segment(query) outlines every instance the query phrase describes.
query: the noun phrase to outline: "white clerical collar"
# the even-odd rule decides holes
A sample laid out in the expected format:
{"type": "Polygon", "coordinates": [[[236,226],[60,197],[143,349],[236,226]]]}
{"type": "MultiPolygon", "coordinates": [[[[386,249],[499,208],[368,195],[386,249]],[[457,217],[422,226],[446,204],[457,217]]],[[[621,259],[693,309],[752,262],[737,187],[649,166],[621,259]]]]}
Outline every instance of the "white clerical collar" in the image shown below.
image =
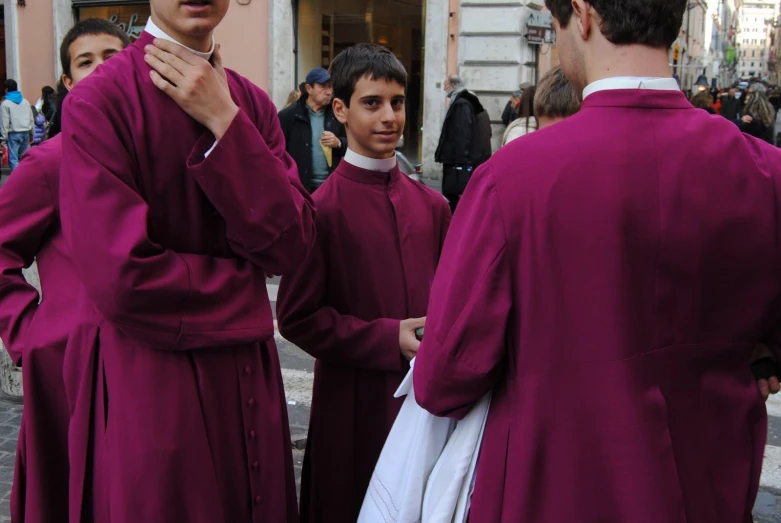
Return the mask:
{"type": "Polygon", "coordinates": [[[584,99],[595,92],[607,90],[634,89],[663,90],[680,91],[680,87],[674,78],[656,77],[613,77],[596,81],[591,83],[584,89],[583,94],[584,99]]]}
{"type": "Polygon", "coordinates": [[[395,168],[397,164],[396,156],[386,159],[374,159],[363,156],[353,151],[348,147],[343,160],[354,166],[362,169],[381,172],[389,172],[395,168]]]}
{"type": "Polygon", "coordinates": [[[207,52],[200,52],[185,46],[168,35],[154,23],[150,15],[144,30],[154,37],[175,43],[183,47],[189,51],[202,58],[209,61],[215,49],[215,43],[213,35],[211,49],[207,52]]]}

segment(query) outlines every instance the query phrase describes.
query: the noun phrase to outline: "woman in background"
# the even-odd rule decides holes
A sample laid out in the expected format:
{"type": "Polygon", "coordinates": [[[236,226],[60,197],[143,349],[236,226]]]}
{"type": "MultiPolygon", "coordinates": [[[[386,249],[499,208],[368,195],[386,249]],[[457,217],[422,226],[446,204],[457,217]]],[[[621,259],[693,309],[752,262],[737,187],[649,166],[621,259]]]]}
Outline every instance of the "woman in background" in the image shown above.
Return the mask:
{"type": "Polygon", "coordinates": [[[745,133],[766,141],[769,143],[773,143],[775,111],[768,99],[766,93],[766,87],[760,83],[754,83],[749,88],[749,92],[739,125],[740,129],[745,133]]]}
{"type": "Polygon", "coordinates": [[[524,89],[521,102],[520,116],[507,127],[503,137],[502,145],[505,145],[511,141],[532,132],[536,131],[538,127],[538,123],[533,110],[533,103],[536,88],[533,86],[524,89]]]}

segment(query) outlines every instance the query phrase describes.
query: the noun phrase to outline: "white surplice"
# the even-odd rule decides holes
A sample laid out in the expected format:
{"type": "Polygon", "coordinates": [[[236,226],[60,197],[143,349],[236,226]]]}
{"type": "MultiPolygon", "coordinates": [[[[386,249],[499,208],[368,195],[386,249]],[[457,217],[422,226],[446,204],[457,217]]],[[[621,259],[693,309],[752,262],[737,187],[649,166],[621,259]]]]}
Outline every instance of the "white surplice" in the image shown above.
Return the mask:
{"type": "Polygon", "coordinates": [[[467,517],[481,441],[490,402],[490,395],[486,396],[459,422],[445,418],[438,418],[419,407],[415,400],[412,380],[414,359],[409,372],[394,397],[406,397],[386,442],[371,479],[357,523],[383,523],[390,521],[397,523],[464,523],[467,517]]]}

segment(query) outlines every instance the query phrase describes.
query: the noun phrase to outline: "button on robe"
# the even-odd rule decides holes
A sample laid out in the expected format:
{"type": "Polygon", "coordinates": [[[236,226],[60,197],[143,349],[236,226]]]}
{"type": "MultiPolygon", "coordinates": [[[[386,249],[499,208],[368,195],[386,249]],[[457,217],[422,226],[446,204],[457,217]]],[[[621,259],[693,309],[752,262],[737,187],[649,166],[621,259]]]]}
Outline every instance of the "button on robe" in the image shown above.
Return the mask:
{"type": "Polygon", "coordinates": [[[67,345],[64,378],[72,415],[70,427],[71,501],[70,521],[233,523],[272,523],[297,521],[294,477],[285,399],[266,284],[266,273],[284,274],[305,258],[314,240],[314,211],[285,148],[274,107],[266,94],[233,71],[227,71],[230,91],[240,111],[207,159],[205,155],[216,139],[152,84],[142,49],[153,40],[145,31],[136,43],[106,63],[71,92],[65,102],[61,195],[64,232],[74,254],[74,264],[84,286],[79,305],[81,324],[67,345]]]}
{"type": "Polygon", "coordinates": [[[401,174],[397,167],[389,173],[361,169],[344,161],[313,196],[318,209],[316,245],[305,264],[281,280],[278,304],[278,315],[281,334],[317,359],[310,423],[301,486],[301,519],[308,523],[356,521],[375,465],[403,401],[392,397],[410,367],[399,351],[399,320],[425,316],[431,285],[450,218],[449,206],[442,196],[401,174]]]}

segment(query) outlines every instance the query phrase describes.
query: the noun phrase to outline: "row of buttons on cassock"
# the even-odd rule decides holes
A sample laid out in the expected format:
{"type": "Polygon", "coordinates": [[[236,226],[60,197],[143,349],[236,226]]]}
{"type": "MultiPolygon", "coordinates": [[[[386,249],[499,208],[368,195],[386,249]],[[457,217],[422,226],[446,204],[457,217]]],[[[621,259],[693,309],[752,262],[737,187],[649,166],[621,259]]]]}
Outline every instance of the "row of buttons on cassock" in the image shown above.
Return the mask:
{"type": "MultiPolygon", "coordinates": [[[[251,468],[255,471],[257,471],[259,467],[258,461],[252,462],[251,468]]],[[[254,429],[249,431],[249,437],[254,440],[256,437],[256,432],[254,429]]],[[[244,368],[245,375],[250,375],[252,370],[249,365],[244,368]]],[[[250,398],[247,403],[249,407],[253,407],[255,403],[254,398],[250,398]]],[[[257,495],[254,500],[255,504],[260,504],[261,500],[261,496],[257,495]]]]}

